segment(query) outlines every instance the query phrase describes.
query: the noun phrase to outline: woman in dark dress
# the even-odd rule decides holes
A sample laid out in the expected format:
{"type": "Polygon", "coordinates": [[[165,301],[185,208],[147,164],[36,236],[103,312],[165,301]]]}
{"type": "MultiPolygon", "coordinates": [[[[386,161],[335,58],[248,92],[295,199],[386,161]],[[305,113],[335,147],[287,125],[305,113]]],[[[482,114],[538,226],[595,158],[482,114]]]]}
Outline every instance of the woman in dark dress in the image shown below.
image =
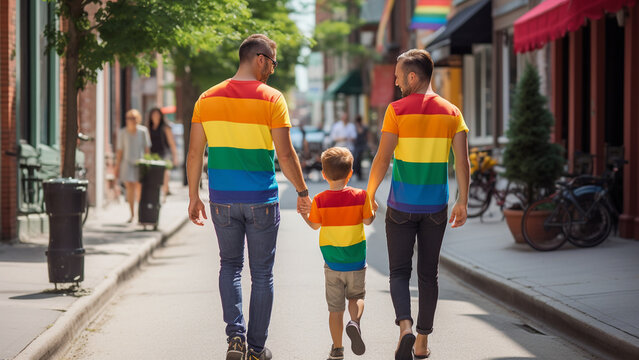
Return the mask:
{"type": "MultiPolygon", "coordinates": [[[[163,113],[159,108],[155,107],[150,110],[147,125],[151,140],[151,145],[150,152],[157,155],[166,161],[171,161],[173,166],[177,166],[177,152],[174,139],[170,125],[165,121],[163,113]]],[[[169,183],[169,172],[168,168],[165,172],[163,191],[165,196],[169,194],[168,181],[169,183]]]]}

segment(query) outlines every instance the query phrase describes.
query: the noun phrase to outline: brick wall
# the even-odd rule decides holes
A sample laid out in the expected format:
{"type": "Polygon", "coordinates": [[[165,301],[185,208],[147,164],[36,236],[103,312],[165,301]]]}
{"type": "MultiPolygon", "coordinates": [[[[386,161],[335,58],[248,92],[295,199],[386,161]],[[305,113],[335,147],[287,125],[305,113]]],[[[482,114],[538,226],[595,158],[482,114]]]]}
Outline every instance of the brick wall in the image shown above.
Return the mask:
{"type": "Polygon", "coordinates": [[[16,26],[16,0],[0,0],[0,117],[1,121],[0,138],[0,217],[1,221],[0,239],[4,241],[16,239],[17,235],[17,158],[6,153],[16,153],[16,64],[15,60],[16,26]]]}

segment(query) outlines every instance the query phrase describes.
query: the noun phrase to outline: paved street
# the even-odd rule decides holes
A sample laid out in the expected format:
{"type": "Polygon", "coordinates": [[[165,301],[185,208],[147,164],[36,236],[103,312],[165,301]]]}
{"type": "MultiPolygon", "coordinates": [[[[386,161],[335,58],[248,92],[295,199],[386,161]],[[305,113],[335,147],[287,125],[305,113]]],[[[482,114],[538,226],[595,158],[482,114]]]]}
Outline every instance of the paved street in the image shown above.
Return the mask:
{"type": "MultiPolygon", "coordinates": [[[[218,261],[216,241],[212,225],[209,221],[205,228],[187,226],[154,255],[135,278],[129,281],[96,320],[87,327],[64,358],[71,359],[223,359],[226,346],[217,282],[218,261]]],[[[276,359],[324,359],[331,344],[327,322],[328,315],[324,298],[322,259],[317,244],[317,233],[307,228],[294,209],[295,192],[287,183],[281,183],[282,215],[275,270],[275,305],[267,346],[272,350],[276,359]]],[[[440,277],[440,299],[435,321],[436,329],[430,340],[434,359],[591,359],[595,358],[563,340],[550,335],[541,327],[524,319],[459,283],[444,271],[440,277]]],[[[392,359],[395,345],[396,330],[388,287],[383,213],[374,224],[366,229],[368,240],[367,304],[362,322],[363,336],[367,344],[367,353],[360,359],[392,359]]],[[[243,279],[245,300],[248,300],[249,278],[246,266],[243,279]]],[[[324,183],[315,183],[310,190],[313,194],[323,189],[324,183]]],[[[413,307],[417,306],[417,286],[413,280],[413,307]]],[[[348,348],[346,358],[355,358],[348,348]]]]}

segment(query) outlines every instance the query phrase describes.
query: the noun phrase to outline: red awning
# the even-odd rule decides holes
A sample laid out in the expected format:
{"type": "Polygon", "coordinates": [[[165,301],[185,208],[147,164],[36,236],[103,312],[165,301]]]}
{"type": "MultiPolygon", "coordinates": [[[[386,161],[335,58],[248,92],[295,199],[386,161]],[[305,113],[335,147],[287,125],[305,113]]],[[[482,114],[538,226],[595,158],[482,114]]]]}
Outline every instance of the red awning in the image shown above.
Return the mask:
{"type": "Polygon", "coordinates": [[[637,0],[545,0],[514,22],[514,43],[515,51],[520,53],[540,48],[548,42],[564,36],[568,32],[576,31],[584,24],[586,19],[600,19],[606,12],[615,13],[625,6],[633,6],[637,0]]]}

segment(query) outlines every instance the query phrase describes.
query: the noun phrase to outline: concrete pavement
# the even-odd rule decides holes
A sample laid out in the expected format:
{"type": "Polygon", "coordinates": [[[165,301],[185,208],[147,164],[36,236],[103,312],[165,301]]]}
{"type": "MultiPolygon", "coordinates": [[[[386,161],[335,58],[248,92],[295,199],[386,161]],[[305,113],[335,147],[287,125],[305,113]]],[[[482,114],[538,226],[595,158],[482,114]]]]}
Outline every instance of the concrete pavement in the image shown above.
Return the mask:
{"type": "Polygon", "coordinates": [[[11,245],[0,245],[0,359],[20,358],[29,359],[48,358],[72,339],[110,298],[120,284],[129,277],[152,251],[186,222],[187,195],[184,188],[176,183],[171,186],[176,195],[168,197],[160,212],[159,231],[142,231],[141,225],[125,223],[129,216],[128,207],[125,203],[113,204],[97,213],[93,210],[84,228],[83,244],[86,250],[85,263],[85,279],[81,284],[81,290],[75,293],[53,292],[53,285],[48,282],[46,251],[49,237],[30,238],[27,242],[11,245]]]}
{"type": "MultiPolygon", "coordinates": [[[[97,319],[88,326],[63,359],[223,359],[226,347],[217,280],[219,265],[217,245],[213,227],[209,220],[204,228],[188,225],[153,255],[134,279],[127,283],[97,319]]],[[[318,232],[310,230],[295,211],[295,193],[288,183],[280,184],[282,214],[275,268],[275,301],[267,345],[273,352],[275,359],[325,359],[331,343],[327,322],[328,314],[324,297],[323,261],[318,245],[318,232]]],[[[550,334],[542,327],[507,310],[455,281],[450,275],[444,272],[440,278],[441,292],[431,344],[434,359],[595,359],[585,352],[550,334]]],[[[388,288],[388,272],[383,214],[366,230],[368,246],[367,299],[361,327],[368,351],[359,359],[382,360],[393,358],[398,329],[394,324],[394,315],[388,288]]],[[[244,266],[243,277],[244,310],[247,315],[250,283],[248,266],[244,266]]],[[[411,285],[414,312],[417,307],[417,282],[414,277],[411,285]]],[[[323,183],[312,183],[311,192],[316,193],[326,188],[323,183]]],[[[346,356],[349,360],[355,358],[347,345],[346,356]]]]}
{"type": "MultiPolygon", "coordinates": [[[[493,297],[552,327],[563,334],[575,339],[608,359],[639,359],[639,260],[639,242],[612,237],[596,248],[576,248],[568,244],[554,252],[537,252],[526,244],[515,244],[498,208],[492,207],[483,219],[470,219],[465,226],[458,229],[447,229],[441,253],[441,265],[472,286],[493,297]]],[[[378,191],[378,202],[384,205],[391,183],[387,177],[378,191]]],[[[456,194],[455,180],[451,180],[450,194],[456,194]]]]}

